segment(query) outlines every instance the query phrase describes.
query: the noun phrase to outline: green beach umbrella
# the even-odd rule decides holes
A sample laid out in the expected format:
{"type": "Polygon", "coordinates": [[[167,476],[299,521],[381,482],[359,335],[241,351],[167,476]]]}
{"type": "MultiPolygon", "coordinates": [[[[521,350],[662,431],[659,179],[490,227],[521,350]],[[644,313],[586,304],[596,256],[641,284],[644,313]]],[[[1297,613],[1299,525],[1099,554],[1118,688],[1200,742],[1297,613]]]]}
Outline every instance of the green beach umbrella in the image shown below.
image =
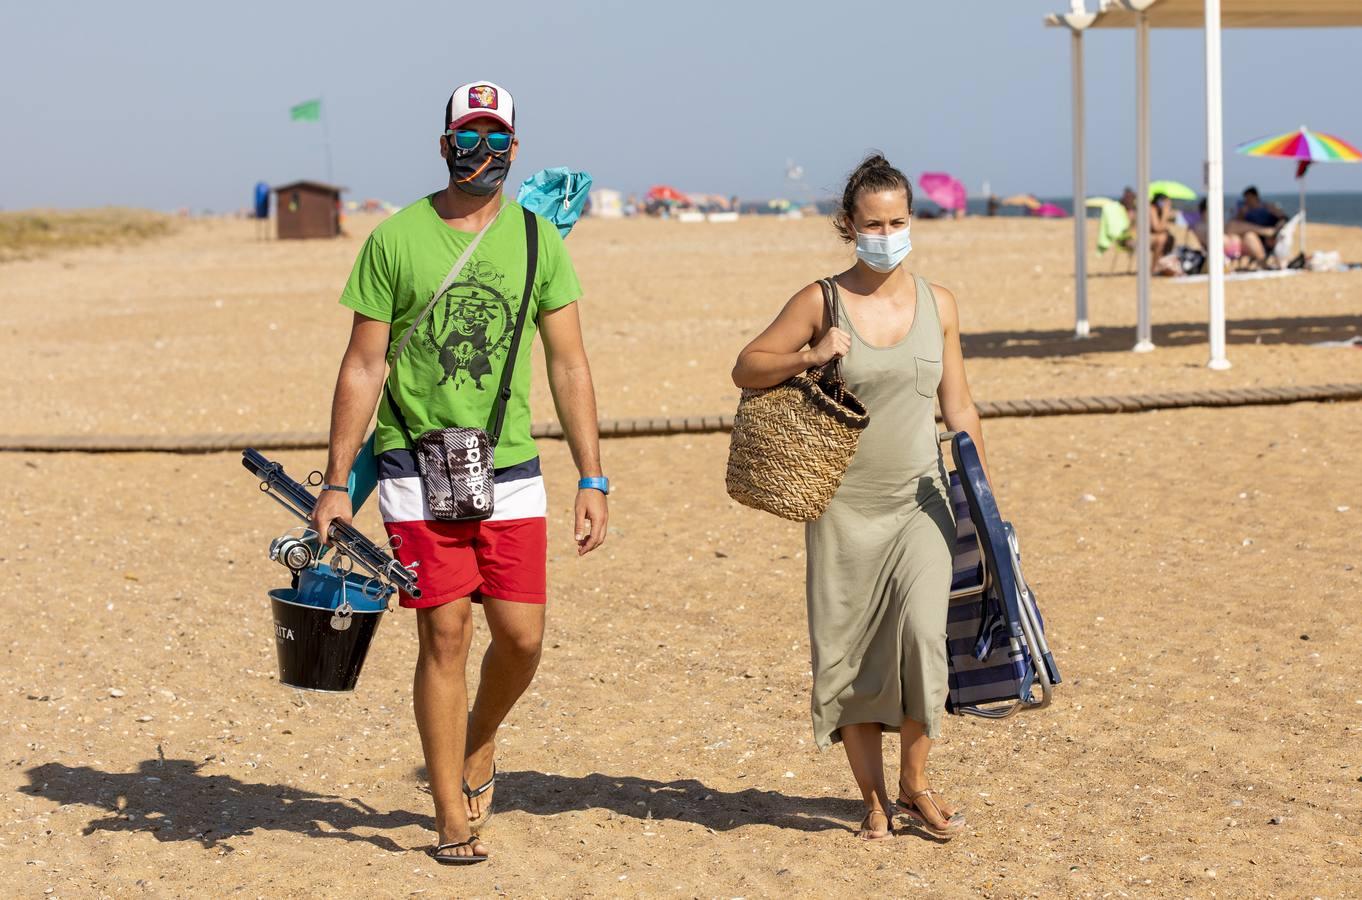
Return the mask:
{"type": "Polygon", "coordinates": [[[1181,200],[1188,201],[1197,199],[1197,194],[1193,189],[1179,182],[1171,180],[1157,180],[1149,183],[1149,198],[1161,193],[1173,200],[1181,200]]]}

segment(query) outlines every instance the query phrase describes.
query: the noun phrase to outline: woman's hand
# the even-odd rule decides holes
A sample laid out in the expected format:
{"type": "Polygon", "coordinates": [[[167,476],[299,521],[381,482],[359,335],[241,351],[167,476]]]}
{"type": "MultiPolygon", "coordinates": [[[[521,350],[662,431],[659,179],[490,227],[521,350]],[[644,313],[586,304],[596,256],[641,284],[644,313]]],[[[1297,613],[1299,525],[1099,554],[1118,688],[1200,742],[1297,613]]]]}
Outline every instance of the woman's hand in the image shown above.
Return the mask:
{"type": "Polygon", "coordinates": [[[848,353],[851,345],[851,339],[848,333],[837,327],[829,328],[825,335],[809,350],[809,359],[812,367],[820,367],[835,359],[840,359],[848,353]]]}
{"type": "Polygon", "coordinates": [[[790,299],[775,320],[740,353],[732,374],[734,385],[744,389],[762,389],[775,386],[813,367],[825,365],[828,361],[846,354],[850,346],[850,336],[834,328],[814,345],[814,341],[823,324],[825,315],[822,288],[815,282],[803,288],[790,299]]]}

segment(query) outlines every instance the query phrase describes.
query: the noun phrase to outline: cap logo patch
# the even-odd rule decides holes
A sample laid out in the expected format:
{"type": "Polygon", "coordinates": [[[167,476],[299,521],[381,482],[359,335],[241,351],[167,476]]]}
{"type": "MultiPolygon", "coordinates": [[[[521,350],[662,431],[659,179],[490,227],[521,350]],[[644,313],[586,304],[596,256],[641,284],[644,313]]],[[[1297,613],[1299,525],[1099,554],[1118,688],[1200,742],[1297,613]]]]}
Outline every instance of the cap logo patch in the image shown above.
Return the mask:
{"type": "Polygon", "coordinates": [[[487,85],[479,85],[469,88],[468,105],[470,109],[485,109],[496,110],[498,106],[497,89],[487,85]]]}

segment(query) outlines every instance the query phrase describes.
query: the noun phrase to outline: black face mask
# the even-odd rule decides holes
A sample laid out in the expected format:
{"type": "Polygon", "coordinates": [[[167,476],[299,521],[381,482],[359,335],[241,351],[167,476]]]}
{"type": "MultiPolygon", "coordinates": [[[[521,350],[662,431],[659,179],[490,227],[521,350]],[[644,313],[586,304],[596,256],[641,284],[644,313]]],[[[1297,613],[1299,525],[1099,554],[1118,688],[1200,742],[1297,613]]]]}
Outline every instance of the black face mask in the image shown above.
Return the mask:
{"type": "Polygon", "coordinates": [[[461,190],[474,196],[486,196],[495,192],[503,183],[508,175],[510,164],[510,150],[499,154],[492,153],[483,140],[474,150],[461,151],[449,144],[446,159],[452,183],[461,190]]]}

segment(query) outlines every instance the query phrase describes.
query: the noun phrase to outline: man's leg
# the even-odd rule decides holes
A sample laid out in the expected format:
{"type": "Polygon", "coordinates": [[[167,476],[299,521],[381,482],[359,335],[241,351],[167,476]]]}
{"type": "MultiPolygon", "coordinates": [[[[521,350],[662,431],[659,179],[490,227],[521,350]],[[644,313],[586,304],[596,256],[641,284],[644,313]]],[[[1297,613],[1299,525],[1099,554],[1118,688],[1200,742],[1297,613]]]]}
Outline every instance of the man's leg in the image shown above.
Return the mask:
{"type": "MultiPolygon", "coordinates": [[[[483,604],[491,639],[482,661],[480,682],[473,708],[468,720],[465,777],[469,785],[475,788],[485,783],[492,775],[495,755],[495,739],[498,728],[533,679],[541,655],[546,605],[484,597],[483,604]]],[[[493,790],[466,801],[469,818],[479,818],[491,802],[493,790]]]]}
{"type": "MultiPolygon", "coordinates": [[[[422,743],[435,810],[436,824],[440,844],[464,840],[470,835],[461,789],[467,720],[466,662],[471,638],[471,601],[466,597],[442,605],[417,610],[418,656],[415,672],[413,696],[415,716],[422,743]]],[[[485,853],[485,847],[460,848],[456,855],[470,855],[475,850],[485,853]]]]}

